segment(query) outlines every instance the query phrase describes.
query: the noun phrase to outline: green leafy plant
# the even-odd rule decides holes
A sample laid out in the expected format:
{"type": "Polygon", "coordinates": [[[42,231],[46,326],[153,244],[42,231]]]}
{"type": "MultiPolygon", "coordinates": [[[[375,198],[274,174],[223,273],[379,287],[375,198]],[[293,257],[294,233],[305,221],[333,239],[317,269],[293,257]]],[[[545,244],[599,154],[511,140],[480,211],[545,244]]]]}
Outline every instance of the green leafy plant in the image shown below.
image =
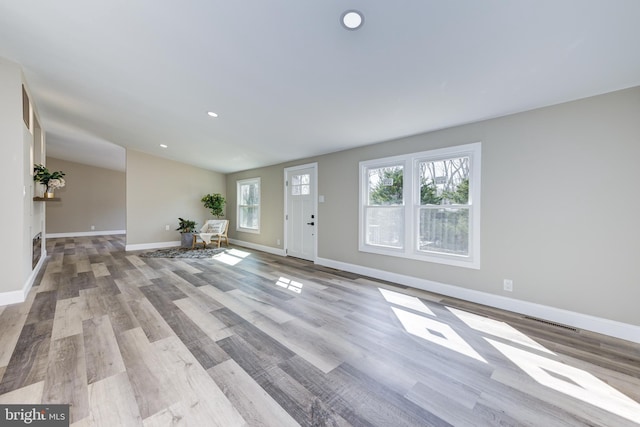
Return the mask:
{"type": "Polygon", "coordinates": [[[209,209],[212,215],[218,218],[222,216],[224,212],[224,207],[227,200],[219,193],[212,194],[208,194],[202,197],[201,202],[203,202],[205,208],[209,209]]]}
{"type": "Polygon", "coordinates": [[[180,218],[179,219],[179,226],[176,230],[181,232],[182,233],[191,233],[195,232],[196,222],[191,220],[180,218]]]}
{"type": "Polygon", "coordinates": [[[45,166],[41,164],[34,165],[34,181],[38,182],[42,184],[46,187],[46,191],[64,187],[66,183],[64,179],[65,173],[61,171],[50,172],[45,166]]]}

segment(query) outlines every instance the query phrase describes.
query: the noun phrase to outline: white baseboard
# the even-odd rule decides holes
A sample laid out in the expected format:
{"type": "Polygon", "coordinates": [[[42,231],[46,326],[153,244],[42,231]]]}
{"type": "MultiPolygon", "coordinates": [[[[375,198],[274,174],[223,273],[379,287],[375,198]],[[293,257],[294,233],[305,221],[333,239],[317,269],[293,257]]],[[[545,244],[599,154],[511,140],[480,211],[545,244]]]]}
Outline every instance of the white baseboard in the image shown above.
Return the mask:
{"type": "Polygon", "coordinates": [[[149,250],[150,249],[159,249],[173,247],[177,247],[181,246],[181,241],[170,241],[168,242],[159,242],[140,244],[133,244],[129,245],[129,244],[125,246],[125,251],[149,250]]]}
{"type": "Polygon", "coordinates": [[[464,288],[423,279],[323,258],[317,258],[316,263],[324,266],[392,282],[455,298],[526,315],[581,329],[603,334],[633,342],[640,343],[640,326],[615,321],[553,307],[464,288]]]}
{"type": "Polygon", "coordinates": [[[276,255],[282,256],[286,256],[284,249],[275,248],[271,247],[244,241],[233,239],[229,239],[230,243],[240,246],[249,248],[276,255]]]}
{"type": "Polygon", "coordinates": [[[54,238],[75,237],[94,236],[107,235],[111,235],[126,234],[126,230],[108,230],[106,231],[99,231],[79,232],[57,233],[47,233],[45,238],[54,238]]]}
{"type": "Polygon", "coordinates": [[[45,262],[47,255],[45,251],[42,255],[38,263],[32,271],[26,281],[22,289],[14,291],[0,293],[0,306],[4,306],[10,304],[21,303],[25,301],[28,294],[32,287],[37,276],[45,262]]]}

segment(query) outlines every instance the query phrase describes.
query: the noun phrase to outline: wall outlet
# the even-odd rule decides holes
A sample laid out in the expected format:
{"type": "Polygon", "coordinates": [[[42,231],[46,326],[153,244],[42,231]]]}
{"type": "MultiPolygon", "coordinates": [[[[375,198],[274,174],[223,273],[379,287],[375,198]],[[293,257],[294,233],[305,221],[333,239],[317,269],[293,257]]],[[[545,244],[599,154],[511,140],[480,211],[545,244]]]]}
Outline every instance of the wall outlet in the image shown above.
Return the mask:
{"type": "Polygon", "coordinates": [[[504,279],[504,283],[503,281],[504,286],[504,290],[507,291],[512,292],[513,290],[513,280],[509,279],[504,279]]]}
{"type": "Polygon", "coordinates": [[[93,230],[95,230],[95,225],[91,225],[90,229],[93,230]]]}
{"type": "Polygon", "coordinates": [[[170,225],[165,225],[165,231],[170,231],[170,225]]]}
{"type": "Polygon", "coordinates": [[[280,245],[281,244],[281,240],[279,239],[277,239],[277,245],[280,245]]]}

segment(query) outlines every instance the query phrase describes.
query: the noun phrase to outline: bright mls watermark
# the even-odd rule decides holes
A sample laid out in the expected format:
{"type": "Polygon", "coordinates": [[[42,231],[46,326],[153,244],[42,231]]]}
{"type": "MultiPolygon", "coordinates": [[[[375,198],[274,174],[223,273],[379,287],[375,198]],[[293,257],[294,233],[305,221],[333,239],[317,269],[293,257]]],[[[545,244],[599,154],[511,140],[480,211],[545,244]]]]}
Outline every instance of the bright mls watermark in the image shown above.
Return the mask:
{"type": "Polygon", "coordinates": [[[0,426],[18,426],[69,427],[69,405],[60,404],[54,405],[0,405],[0,426]]]}

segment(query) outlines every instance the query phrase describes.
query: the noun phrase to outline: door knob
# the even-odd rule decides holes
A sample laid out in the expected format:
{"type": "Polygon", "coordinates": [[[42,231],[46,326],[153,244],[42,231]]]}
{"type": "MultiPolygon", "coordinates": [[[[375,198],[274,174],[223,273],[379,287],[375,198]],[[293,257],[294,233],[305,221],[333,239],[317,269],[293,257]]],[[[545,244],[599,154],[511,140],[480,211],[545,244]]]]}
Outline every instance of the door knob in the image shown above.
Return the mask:
{"type": "Polygon", "coordinates": [[[314,222],[310,222],[306,224],[309,225],[313,225],[311,226],[315,225],[314,222]]]}

